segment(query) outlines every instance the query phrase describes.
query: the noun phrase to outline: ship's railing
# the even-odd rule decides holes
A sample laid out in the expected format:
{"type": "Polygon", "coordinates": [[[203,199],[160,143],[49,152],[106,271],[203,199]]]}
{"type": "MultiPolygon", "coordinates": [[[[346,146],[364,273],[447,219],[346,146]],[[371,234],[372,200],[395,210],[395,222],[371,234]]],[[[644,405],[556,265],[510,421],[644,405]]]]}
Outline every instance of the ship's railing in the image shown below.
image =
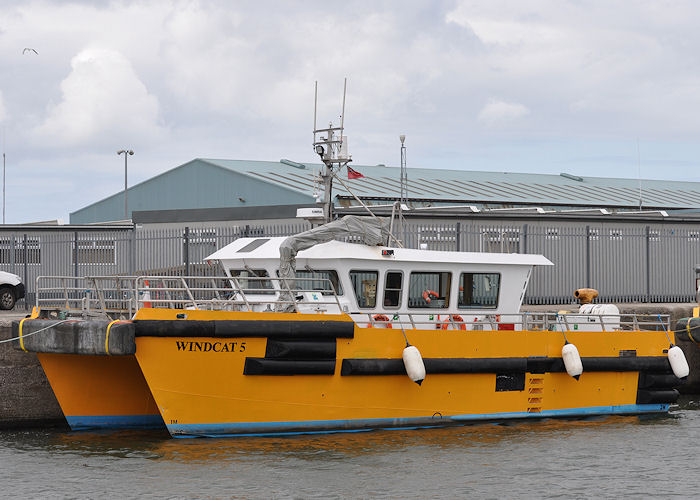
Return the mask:
{"type": "Polygon", "coordinates": [[[654,331],[671,330],[670,315],[640,314],[635,313],[621,314],[564,314],[551,312],[506,314],[485,314],[474,311],[470,314],[428,313],[398,313],[394,312],[380,313],[375,311],[370,313],[355,313],[350,316],[362,327],[383,328],[461,330],[477,331],[482,330],[505,331],[510,330],[555,331],[573,332],[578,331],[654,331]]]}
{"type": "Polygon", "coordinates": [[[266,277],[247,277],[243,278],[225,277],[193,277],[141,276],[136,279],[137,301],[139,307],[215,310],[298,312],[311,309],[321,311],[333,308],[337,312],[343,310],[331,280],[320,278],[305,278],[297,277],[292,280],[266,277]],[[286,291],[289,299],[284,299],[280,291],[286,291]]]}
{"type": "Polygon", "coordinates": [[[36,304],[40,310],[46,311],[50,310],[59,312],[63,315],[101,316],[129,318],[137,311],[137,292],[135,286],[136,276],[94,276],[77,278],[68,276],[39,276],[36,280],[36,291],[37,297],[36,304]]]}
{"type": "Polygon", "coordinates": [[[192,276],[188,277],[160,276],[88,276],[79,278],[67,276],[41,276],[36,279],[37,305],[43,311],[53,311],[58,314],[88,317],[95,316],[106,316],[112,318],[130,318],[141,308],[158,308],[203,310],[317,312],[328,311],[340,312],[342,308],[338,297],[330,280],[319,278],[296,278],[292,280],[250,277],[242,278],[192,276]],[[287,290],[289,300],[280,299],[280,290],[287,290]]]}
{"type": "MultiPolygon", "coordinates": [[[[167,308],[172,309],[277,312],[329,312],[340,313],[344,309],[330,280],[318,278],[296,278],[292,280],[264,277],[233,278],[229,277],[121,276],[88,276],[80,278],[65,276],[41,276],[36,279],[37,304],[41,310],[84,317],[105,316],[112,318],[131,318],[141,308],[167,308]],[[280,299],[287,294],[290,300],[280,299]]],[[[511,314],[487,314],[477,311],[439,311],[408,313],[392,311],[374,311],[366,313],[352,313],[351,317],[361,327],[458,330],[491,330],[610,331],[670,330],[670,315],[636,314],[523,313],[511,314]]]]}

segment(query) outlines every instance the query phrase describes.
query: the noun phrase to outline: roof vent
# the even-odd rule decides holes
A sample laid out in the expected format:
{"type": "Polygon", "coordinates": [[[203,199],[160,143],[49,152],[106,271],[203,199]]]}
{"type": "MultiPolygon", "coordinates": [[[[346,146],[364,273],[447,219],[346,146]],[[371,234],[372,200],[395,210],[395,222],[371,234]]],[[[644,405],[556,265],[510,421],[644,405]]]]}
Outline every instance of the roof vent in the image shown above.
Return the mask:
{"type": "Polygon", "coordinates": [[[566,173],[560,173],[560,177],[561,176],[565,178],[579,182],[583,182],[584,179],[581,177],[566,173]]]}
{"type": "Polygon", "coordinates": [[[300,169],[305,169],[306,167],[304,164],[296,162],[286,159],[282,159],[281,158],[280,163],[300,169]]]}

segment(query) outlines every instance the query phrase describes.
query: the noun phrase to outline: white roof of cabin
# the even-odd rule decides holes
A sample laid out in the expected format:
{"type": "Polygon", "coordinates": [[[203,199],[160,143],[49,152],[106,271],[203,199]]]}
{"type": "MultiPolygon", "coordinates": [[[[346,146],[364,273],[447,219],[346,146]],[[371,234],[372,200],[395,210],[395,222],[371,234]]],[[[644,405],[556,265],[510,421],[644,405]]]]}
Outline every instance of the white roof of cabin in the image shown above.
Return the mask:
{"type": "MultiPolygon", "coordinates": [[[[517,254],[423,250],[400,248],[391,248],[394,252],[393,256],[382,256],[381,251],[390,247],[378,246],[373,247],[365,245],[335,241],[330,241],[299,252],[296,258],[300,259],[384,260],[398,262],[490,264],[509,265],[554,265],[545,256],[534,254],[517,254]]],[[[274,237],[266,238],[258,237],[256,238],[240,238],[207,257],[206,260],[279,259],[279,246],[287,237],[274,237]],[[268,240],[251,250],[245,252],[245,247],[259,240],[268,240]]]]}

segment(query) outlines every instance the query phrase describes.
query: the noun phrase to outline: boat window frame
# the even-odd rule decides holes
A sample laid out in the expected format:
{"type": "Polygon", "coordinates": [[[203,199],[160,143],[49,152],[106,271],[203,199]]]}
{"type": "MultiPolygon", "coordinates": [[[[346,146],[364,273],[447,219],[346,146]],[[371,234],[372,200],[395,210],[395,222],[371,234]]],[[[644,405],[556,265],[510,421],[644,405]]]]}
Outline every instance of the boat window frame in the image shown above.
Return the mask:
{"type": "Polygon", "coordinates": [[[404,286],[403,286],[405,282],[404,277],[405,273],[401,270],[386,270],[384,273],[384,284],[382,292],[382,299],[381,303],[383,308],[388,309],[400,309],[403,301],[403,294],[404,286]],[[401,285],[399,289],[394,288],[390,289],[387,288],[387,279],[389,274],[399,274],[401,277],[401,285]],[[398,291],[398,304],[395,306],[386,304],[386,296],[388,291],[398,291]]]}
{"type": "Polygon", "coordinates": [[[371,310],[377,308],[378,289],[379,282],[380,278],[380,273],[378,269],[371,270],[365,269],[350,269],[348,272],[348,276],[353,291],[353,295],[355,299],[357,307],[360,309],[367,309],[371,310]],[[374,293],[374,305],[370,306],[361,306],[357,290],[354,285],[352,275],[354,273],[359,273],[376,274],[375,288],[374,293]]]}
{"type": "MultiPolygon", "coordinates": [[[[332,286],[337,285],[338,290],[312,290],[326,296],[334,295],[341,298],[344,294],[344,290],[340,276],[340,275],[336,269],[312,269],[310,270],[305,268],[303,269],[295,269],[295,276],[293,279],[298,279],[297,273],[302,272],[325,273],[334,273],[335,277],[335,282],[332,277],[326,278],[318,278],[316,279],[324,280],[328,279],[332,286]]],[[[310,280],[304,279],[303,283],[297,283],[297,288],[305,288],[301,285],[310,283],[310,280]]],[[[280,272],[278,268],[276,271],[277,278],[280,278],[280,272]]],[[[282,287],[282,282],[278,282],[281,289],[282,287]]]]}
{"type": "Polygon", "coordinates": [[[274,295],[276,292],[273,285],[270,274],[266,268],[254,269],[247,266],[241,268],[229,268],[227,272],[230,278],[237,281],[245,295],[274,295]],[[243,280],[249,280],[256,277],[259,278],[266,278],[268,279],[252,280],[261,284],[261,288],[258,289],[250,288],[249,283],[244,287],[241,282],[243,280]],[[241,272],[254,273],[256,276],[247,276],[243,277],[234,275],[234,272],[241,272]],[[257,275],[264,272],[264,276],[257,275]]]}
{"type": "Polygon", "coordinates": [[[461,310],[473,310],[498,309],[500,301],[500,296],[502,289],[502,272],[484,272],[464,271],[460,271],[457,283],[457,308],[461,310]],[[466,274],[477,275],[482,275],[486,276],[491,275],[495,275],[498,277],[496,298],[495,305],[485,305],[481,304],[475,305],[463,305],[461,302],[459,286],[462,286],[462,276],[466,274]]]}
{"type": "Polygon", "coordinates": [[[445,270],[429,270],[423,271],[418,270],[414,271],[410,271],[409,275],[408,294],[406,307],[409,309],[440,310],[449,309],[450,300],[450,296],[452,292],[452,278],[453,272],[445,270]],[[437,274],[446,275],[449,282],[445,288],[446,296],[432,299],[430,303],[426,306],[421,305],[419,306],[415,306],[410,304],[411,296],[411,280],[414,275],[420,275],[423,274],[437,274]],[[444,306],[431,306],[433,300],[444,300],[444,306]]]}

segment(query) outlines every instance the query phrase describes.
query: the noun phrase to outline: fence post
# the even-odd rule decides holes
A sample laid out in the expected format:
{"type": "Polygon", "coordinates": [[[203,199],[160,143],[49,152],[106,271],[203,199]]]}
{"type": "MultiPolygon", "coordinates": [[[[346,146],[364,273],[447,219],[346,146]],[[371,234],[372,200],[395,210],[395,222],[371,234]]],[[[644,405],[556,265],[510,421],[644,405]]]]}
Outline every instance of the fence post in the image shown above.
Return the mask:
{"type": "Polygon", "coordinates": [[[185,276],[190,276],[190,272],[189,249],[189,227],[186,226],[184,230],[183,254],[184,253],[183,257],[185,265],[185,276]]]}
{"type": "Polygon", "coordinates": [[[648,224],[645,228],[645,243],[646,265],[646,301],[647,303],[651,302],[650,293],[651,289],[650,285],[651,281],[650,256],[650,227],[648,224]]]}
{"type": "Polygon", "coordinates": [[[527,253],[528,239],[528,226],[527,224],[523,224],[522,231],[522,244],[521,253],[525,254],[527,253]]]}
{"type": "Polygon", "coordinates": [[[16,274],[16,237],[15,233],[11,233],[10,244],[11,245],[10,252],[10,256],[11,272],[15,274],[16,274]]]}
{"type": "Polygon", "coordinates": [[[457,222],[456,225],[456,250],[457,252],[461,251],[461,222],[457,222]]]}
{"type": "MultiPolygon", "coordinates": [[[[74,231],[74,246],[73,250],[74,270],[74,277],[78,277],[79,273],[78,256],[78,231],[74,231]]],[[[76,287],[77,289],[77,285],[76,283],[76,287]]]]}
{"type": "Polygon", "coordinates": [[[74,278],[75,276],[74,285],[74,290],[71,294],[72,298],[77,298],[76,294],[79,284],[78,279],[79,273],[78,250],[78,242],[79,240],[78,235],[78,231],[74,231],[73,251],[74,269],[74,278]]]}
{"type": "Polygon", "coordinates": [[[586,272],[586,288],[591,288],[591,277],[590,260],[591,262],[590,253],[590,226],[587,225],[585,228],[586,233],[585,252],[585,258],[586,262],[585,266],[586,272]]]}
{"type": "Polygon", "coordinates": [[[129,262],[128,267],[128,272],[130,276],[135,275],[135,271],[136,249],[136,228],[134,224],[131,229],[130,238],[129,236],[128,257],[129,262]]]}
{"type": "Polygon", "coordinates": [[[30,288],[30,284],[28,280],[28,259],[27,236],[26,232],[23,237],[23,247],[24,273],[25,295],[25,311],[29,310],[28,309],[28,303],[30,288]]]}

